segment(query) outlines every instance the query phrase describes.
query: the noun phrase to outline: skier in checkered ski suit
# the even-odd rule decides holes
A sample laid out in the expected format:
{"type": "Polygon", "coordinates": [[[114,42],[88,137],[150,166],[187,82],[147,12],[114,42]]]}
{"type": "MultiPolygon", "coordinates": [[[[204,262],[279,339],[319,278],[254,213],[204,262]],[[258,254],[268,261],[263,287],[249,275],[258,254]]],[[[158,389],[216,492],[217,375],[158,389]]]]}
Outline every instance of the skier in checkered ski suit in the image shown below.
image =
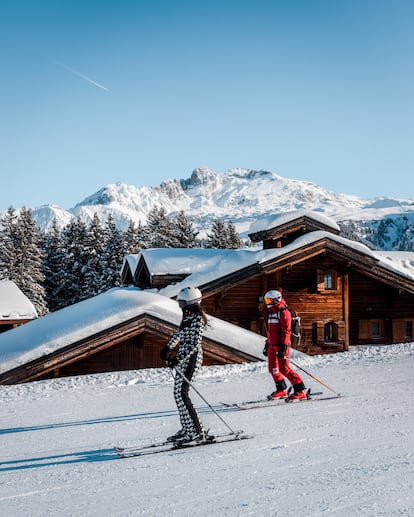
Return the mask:
{"type": "Polygon", "coordinates": [[[200,290],[192,287],[186,287],[179,292],[177,300],[183,312],[183,316],[179,329],[171,338],[167,345],[161,350],[160,355],[169,367],[177,369],[175,376],[174,395],[182,428],[175,435],[168,437],[168,441],[183,443],[205,439],[207,434],[189,397],[189,384],[183,377],[190,381],[201,365],[203,357],[202,346],[202,339],[207,320],[204,312],[200,305],[202,297],[200,290]]]}

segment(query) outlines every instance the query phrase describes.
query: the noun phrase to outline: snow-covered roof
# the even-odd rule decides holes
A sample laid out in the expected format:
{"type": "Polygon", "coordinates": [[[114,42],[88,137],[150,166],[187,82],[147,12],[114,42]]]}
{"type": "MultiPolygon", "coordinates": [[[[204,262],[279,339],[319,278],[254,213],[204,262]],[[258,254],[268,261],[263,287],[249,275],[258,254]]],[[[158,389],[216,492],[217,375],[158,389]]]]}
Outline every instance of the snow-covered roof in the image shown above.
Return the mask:
{"type": "Polygon", "coordinates": [[[25,320],[37,318],[37,313],[33,304],[16,285],[12,280],[0,280],[0,320],[18,320],[20,319],[25,320]]]}
{"type": "MultiPolygon", "coordinates": [[[[217,254],[214,263],[210,264],[208,260],[204,261],[202,252],[198,258],[197,270],[180,282],[162,288],[159,292],[170,297],[174,297],[180,289],[188,285],[201,287],[213,281],[244,268],[258,264],[263,264],[271,260],[283,257],[284,255],[325,238],[338,243],[374,259],[379,260],[383,257],[377,257],[376,253],[361,243],[352,241],[325,231],[313,231],[298,238],[290,244],[284,247],[265,250],[215,250],[217,254]]],[[[164,266],[156,264],[157,260],[165,260],[169,252],[173,257],[176,250],[170,248],[161,250],[154,250],[151,257],[153,270],[159,270],[164,266]],[[156,251],[162,251],[159,255],[156,251]]],[[[384,266],[393,271],[414,280],[414,266],[410,269],[406,267],[404,273],[396,262],[395,267],[390,259],[384,266]]],[[[185,253],[182,253],[182,268],[187,267],[185,263],[185,253]]],[[[169,273],[176,272],[169,269],[169,273]]]]}
{"type": "Polygon", "coordinates": [[[125,266],[125,263],[128,263],[129,269],[130,267],[131,272],[135,272],[138,262],[139,256],[141,255],[137,254],[131,254],[124,256],[122,268],[123,270],[125,266]]]}
{"type": "MultiPolygon", "coordinates": [[[[54,352],[66,346],[105,330],[130,319],[145,314],[151,315],[178,326],[183,315],[177,303],[169,298],[133,287],[126,288],[115,288],[97,296],[70,306],[16,328],[0,334],[0,372],[4,372],[38,358],[54,352]]],[[[208,338],[225,343],[233,348],[261,359],[264,337],[210,316],[208,316],[209,323],[205,334],[208,338]]]]}
{"type": "MultiPolygon", "coordinates": [[[[145,250],[134,257],[143,257],[151,275],[172,274],[188,274],[184,280],[167,286],[159,290],[155,289],[149,290],[170,297],[176,296],[180,289],[190,285],[199,287],[255,264],[263,264],[269,261],[274,260],[303,247],[313,244],[322,239],[328,239],[378,261],[379,265],[407,278],[414,281],[414,252],[387,252],[373,251],[365,245],[334,234],[330,232],[320,230],[310,232],[297,238],[292,243],[281,248],[274,248],[265,250],[249,249],[228,250],[196,248],[192,249],[180,248],[165,248],[145,250]]],[[[138,264],[138,259],[136,258],[134,263],[138,264]]]]}
{"type": "Polygon", "coordinates": [[[398,251],[375,251],[375,257],[379,259],[381,265],[386,268],[391,269],[409,278],[414,278],[414,252],[398,251]]]}
{"type": "Polygon", "coordinates": [[[151,275],[176,274],[196,274],[208,270],[216,271],[218,273],[224,273],[228,270],[227,265],[231,263],[231,269],[242,267],[246,263],[255,262],[255,251],[250,249],[228,250],[230,249],[180,248],[156,248],[144,250],[139,254],[142,256],[151,275]]]}
{"type": "Polygon", "coordinates": [[[319,212],[304,209],[302,210],[295,210],[287,212],[274,216],[263,217],[253,222],[250,227],[248,233],[252,234],[267,230],[272,229],[304,217],[314,220],[337,231],[341,230],[334,220],[319,212]]]}

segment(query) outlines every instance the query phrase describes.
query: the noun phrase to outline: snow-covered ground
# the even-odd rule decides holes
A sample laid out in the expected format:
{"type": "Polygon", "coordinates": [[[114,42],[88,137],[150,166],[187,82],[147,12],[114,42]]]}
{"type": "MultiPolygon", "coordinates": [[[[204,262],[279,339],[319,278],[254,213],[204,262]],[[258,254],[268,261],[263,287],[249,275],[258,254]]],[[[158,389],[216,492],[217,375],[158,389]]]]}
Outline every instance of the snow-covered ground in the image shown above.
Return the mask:
{"type": "MultiPolygon", "coordinates": [[[[15,386],[0,386],[1,421],[0,510],[1,516],[186,516],[376,516],[414,516],[413,370],[414,344],[366,348],[336,355],[297,358],[296,362],[345,396],[339,399],[291,404],[277,403],[272,408],[221,412],[220,416],[235,430],[242,429],[255,435],[251,440],[213,445],[141,458],[118,459],[113,450],[114,445],[142,444],[162,439],[179,428],[172,392],[172,378],[169,369],[146,370],[43,381],[15,386]]],[[[203,368],[194,385],[211,404],[260,398],[272,390],[272,382],[264,363],[203,368]]],[[[206,411],[206,405],[193,391],[193,401],[200,410],[204,424],[214,432],[226,431],[225,426],[214,413],[206,411]]],[[[305,383],[315,391],[322,387],[305,374],[305,383]]]]}

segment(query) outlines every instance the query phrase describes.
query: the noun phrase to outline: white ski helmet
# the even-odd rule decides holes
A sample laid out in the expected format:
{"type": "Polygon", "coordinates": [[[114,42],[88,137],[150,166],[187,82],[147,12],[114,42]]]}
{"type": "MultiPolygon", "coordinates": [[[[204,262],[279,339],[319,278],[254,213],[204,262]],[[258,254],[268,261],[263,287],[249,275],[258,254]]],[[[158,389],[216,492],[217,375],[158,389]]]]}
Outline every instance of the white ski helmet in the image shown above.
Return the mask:
{"type": "Polygon", "coordinates": [[[186,287],[181,289],[177,296],[177,300],[180,306],[200,304],[202,299],[202,295],[201,291],[197,288],[191,287],[186,287]]]}
{"type": "Polygon", "coordinates": [[[282,295],[280,291],[276,290],[269,290],[264,296],[264,300],[267,306],[268,305],[276,304],[281,301],[282,297],[282,295]]]}

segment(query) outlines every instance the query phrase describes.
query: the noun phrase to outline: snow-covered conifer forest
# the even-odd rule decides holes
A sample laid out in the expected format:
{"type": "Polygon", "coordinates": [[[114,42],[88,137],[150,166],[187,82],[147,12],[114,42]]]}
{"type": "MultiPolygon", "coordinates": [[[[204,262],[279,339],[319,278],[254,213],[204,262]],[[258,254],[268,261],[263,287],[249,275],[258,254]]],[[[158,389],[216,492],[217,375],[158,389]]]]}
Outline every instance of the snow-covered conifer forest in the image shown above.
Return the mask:
{"type": "Polygon", "coordinates": [[[92,297],[120,284],[120,271],[124,256],[148,248],[183,248],[204,247],[226,249],[240,248],[241,242],[233,224],[216,219],[210,232],[204,240],[198,239],[192,221],[181,211],[173,218],[169,217],[163,209],[154,208],[150,211],[146,226],[136,225],[131,220],[127,229],[123,231],[117,228],[110,213],[103,225],[96,212],[90,222],[86,222],[78,216],[60,231],[55,224],[49,232],[43,234],[33,218],[31,210],[24,207],[19,213],[11,207],[0,221],[0,279],[12,280],[33,303],[39,315],[43,315],[49,311],[54,311],[92,297]]]}

